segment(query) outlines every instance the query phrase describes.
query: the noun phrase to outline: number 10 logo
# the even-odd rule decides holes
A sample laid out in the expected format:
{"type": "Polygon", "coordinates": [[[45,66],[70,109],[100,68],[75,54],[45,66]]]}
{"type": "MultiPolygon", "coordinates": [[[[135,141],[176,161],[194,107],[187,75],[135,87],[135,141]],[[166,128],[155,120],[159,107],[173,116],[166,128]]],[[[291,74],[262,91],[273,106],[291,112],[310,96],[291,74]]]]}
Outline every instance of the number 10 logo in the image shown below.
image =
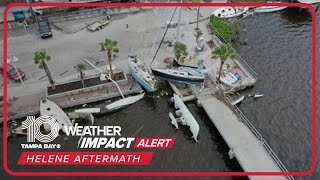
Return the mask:
{"type": "Polygon", "coordinates": [[[54,118],[50,116],[44,115],[45,116],[41,116],[36,119],[35,116],[28,116],[26,120],[22,122],[22,129],[27,129],[27,142],[35,142],[35,139],[43,143],[47,143],[53,141],[59,134],[59,126],[58,122],[54,118]],[[50,133],[46,134],[43,134],[40,130],[40,129],[42,125],[46,127],[50,126],[50,133]]]}

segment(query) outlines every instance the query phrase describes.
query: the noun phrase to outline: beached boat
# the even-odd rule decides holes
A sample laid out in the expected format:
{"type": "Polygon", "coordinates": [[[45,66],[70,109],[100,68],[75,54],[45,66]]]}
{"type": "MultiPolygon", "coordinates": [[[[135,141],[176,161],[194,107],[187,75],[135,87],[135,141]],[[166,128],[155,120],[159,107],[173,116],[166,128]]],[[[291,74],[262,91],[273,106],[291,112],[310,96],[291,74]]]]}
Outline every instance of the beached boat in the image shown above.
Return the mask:
{"type": "MultiPolygon", "coordinates": [[[[286,6],[260,6],[262,7],[258,7],[254,8],[254,11],[259,13],[268,12],[274,12],[283,10],[287,8],[286,6]]],[[[277,2],[269,2],[267,3],[274,4],[279,3],[277,2]]]]}
{"type": "Polygon", "coordinates": [[[169,81],[174,81],[182,83],[200,83],[204,81],[204,75],[193,75],[189,73],[184,70],[165,69],[152,69],[153,74],[161,78],[165,79],[169,81]]]}
{"type": "Polygon", "coordinates": [[[244,99],[244,95],[241,96],[231,103],[232,106],[233,104],[233,106],[238,104],[239,103],[244,99]]]}
{"type": "Polygon", "coordinates": [[[229,72],[225,75],[220,77],[220,81],[225,84],[231,86],[235,84],[238,80],[238,78],[232,73],[229,72]]]}
{"type": "MultiPolygon", "coordinates": [[[[40,100],[40,112],[41,116],[46,115],[50,116],[57,120],[59,125],[59,128],[63,130],[64,133],[65,129],[62,127],[65,126],[72,126],[72,124],[68,116],[67,115],[58,105],[51,101],[45,98],[44,98],[40,100]]],[[[50,131],[50,126],[44,125],[44,127],[47,132],[50,131]]]]}
{"type": "Polygon", "coordinates": [[[156,83],[155,83],[153,75],[149,73],[148,69],[145,66],[142,61],[137,58],[136,55],[130,55],[128,56],[129,68],[131,73],[135,80],[139,83],[149,92],[155,92],[156,90],[156,83]]]}
{"type": "Polygon", "coordinates": [[[220,18],[231,18],[239,16],[243,14],[248,11],[249,7],[222,7],[220,8],[219,8],[212,13],[212,15],[213,15],[220,18]]]}

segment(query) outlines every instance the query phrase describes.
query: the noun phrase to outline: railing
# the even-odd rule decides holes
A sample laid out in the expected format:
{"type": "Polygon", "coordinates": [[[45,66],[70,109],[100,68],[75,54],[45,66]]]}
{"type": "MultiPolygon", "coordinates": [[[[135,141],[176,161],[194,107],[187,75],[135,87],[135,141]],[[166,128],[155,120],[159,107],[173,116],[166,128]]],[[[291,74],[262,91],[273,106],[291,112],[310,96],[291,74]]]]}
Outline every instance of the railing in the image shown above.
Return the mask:
{"type": "MultiPolygon", "coordinates": [[[[289,172],[281,161],[277,156],[272,149],[259,132],[252,124],[248,119],[236,105],[234,105],[234,106],[239,113],[240,116],[243,121],[246,125],[257,138],[264,147],[269,154],[279,167],[283,172],[289,172]]],[[[288,180],[293,180],[295,179],[291,176],[286,176],[288,180]]],[[[231,105],[232,100],[228,94],[226,94],[231,105]]]]}
{"type": "MultiPolygon", "coordinates": [[[[234,105],[234,106],[239,113],[240,116],[243,121],[246,125],[257,138],[269,154],[283,172],[289,172],[281,161],[277,156],[272,149],[259,132],[252,124],[248,119],[236,105],[234,105]]],[[[257,75],[258,75],[239,55],[238,61],[244,66],[253,77],[257,80],[257,75]]],[[[230,44],[230,43],[225,40],[221,35],[217,34],[215,34],[222,43],[231,45],[230,44]]],[[[232,102],[232,100],[228,94],[226,94],[228,98],[230,105],[232,102]]],[[[288,180],[293,180],[295,179],[291,176],[286,176],[288,180]]],[[[215,30],[215,28],[209,23],[209,27],[215,30]]],[[[210,17],[209,20],[210,22],[210,17]]]]}

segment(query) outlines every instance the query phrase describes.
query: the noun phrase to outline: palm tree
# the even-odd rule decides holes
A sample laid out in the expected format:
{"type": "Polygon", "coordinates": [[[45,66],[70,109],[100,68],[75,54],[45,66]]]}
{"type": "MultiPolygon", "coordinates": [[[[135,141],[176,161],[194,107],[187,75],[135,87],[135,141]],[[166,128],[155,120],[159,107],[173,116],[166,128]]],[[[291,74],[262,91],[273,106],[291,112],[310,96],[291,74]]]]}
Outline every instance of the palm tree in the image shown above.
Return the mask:
{"type": "Polygon", "coordinates": [[[84,64],[78,64],[75,66],[73,67],[77,70],[76,71],[80,73],[80,77],[83,88],[85,87],[84,82],[84,75],[83,71],[86,70],[86,65],[84,64]]]}
{"type": "Polygon", "coordinates": [[[228,58],[233,59],[237,58],[238,56],[237,52],[235,50],[231,45],[227,44],[224,44],[220,46],[215,48],[212,52],[212,58],[220,58],[221,62],[219,72],[218,80],[220,80],[220,79],[222,68],[223,65],[228,58]]]}
{"type": "Polygon", "coordinates": [[[177,61],[179,62],[181,55],[187,56],[188,54],[187,50],[187,46],[184,44],[178,41],[174,43],[174,51],[177,61]]]}
{"type": "Polygon", "coordinates": [[[39,64],[39,68],[42,69],[44,69],[48,78],[49,81],[52,87],[52,89],[55,89],[55,82],[54,82],[51,74],[49,69],[47,65],[47,62],[52,58],[48,55],[47,55],[45,51],[38,51],[34,53],[34,60],[35,64],[39,64]]]}
{"type": "Polygon", "coordinates": [[[119,50],[117,47],[117,43],[118,45],[117,41],[114,41],[110,39],[106,38],[104,42],[100,43],[101,47],[102,52],[103,51],[107,50],[107,54],[109,65],[111,78],[113,77],[113,73],[111,61],[112,61],[112,57],[116,57],[115,56],[117,52],[118,54],[119,50]]]}

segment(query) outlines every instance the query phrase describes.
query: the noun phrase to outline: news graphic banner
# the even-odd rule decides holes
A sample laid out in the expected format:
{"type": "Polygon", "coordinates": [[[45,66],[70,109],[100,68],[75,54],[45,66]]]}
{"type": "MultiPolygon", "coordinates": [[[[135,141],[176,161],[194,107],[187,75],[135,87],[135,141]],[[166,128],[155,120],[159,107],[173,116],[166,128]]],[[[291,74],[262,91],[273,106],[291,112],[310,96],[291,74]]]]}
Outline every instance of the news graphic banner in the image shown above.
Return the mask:
{"type": "Polygon", "coordinates": [[[18,161],[18,165],[149,165],[155,152],[138,152],[142,149],[163,148],[172,148],[175,140],[174,138],[163,138],[123,137],[121,133],[121,126],[81,126],[77,124],[73,126],[63,126],[63,130],[68,137],[79,137],[77,148],[82,150],[77,152],[51,151],[53,149],[62,149],[62,144],[54,144],[50,143],[59,135],[59,126],[54,118],[46,116],[44,117],[41,116],[36,119],[34,116],[29,116],[22,124],[22,128],[27,130],[27,143],[21,145],[21,149],[34,150],[45,150],[43,151],[26,151],[22,153],[18,161]],[[46,126],[49,131],[46,135],[40,130],[42,126],[46,126]],[[107,151],[91,152],[92,151],[84,152],[83,150],[91,150],[93,149],[104,149],[107,151]],[[126,149],[131,151],[112,151],[115,149],[119,150],[126,149]],[[134,149],[140,150],[135,152],[134,149]]]}

